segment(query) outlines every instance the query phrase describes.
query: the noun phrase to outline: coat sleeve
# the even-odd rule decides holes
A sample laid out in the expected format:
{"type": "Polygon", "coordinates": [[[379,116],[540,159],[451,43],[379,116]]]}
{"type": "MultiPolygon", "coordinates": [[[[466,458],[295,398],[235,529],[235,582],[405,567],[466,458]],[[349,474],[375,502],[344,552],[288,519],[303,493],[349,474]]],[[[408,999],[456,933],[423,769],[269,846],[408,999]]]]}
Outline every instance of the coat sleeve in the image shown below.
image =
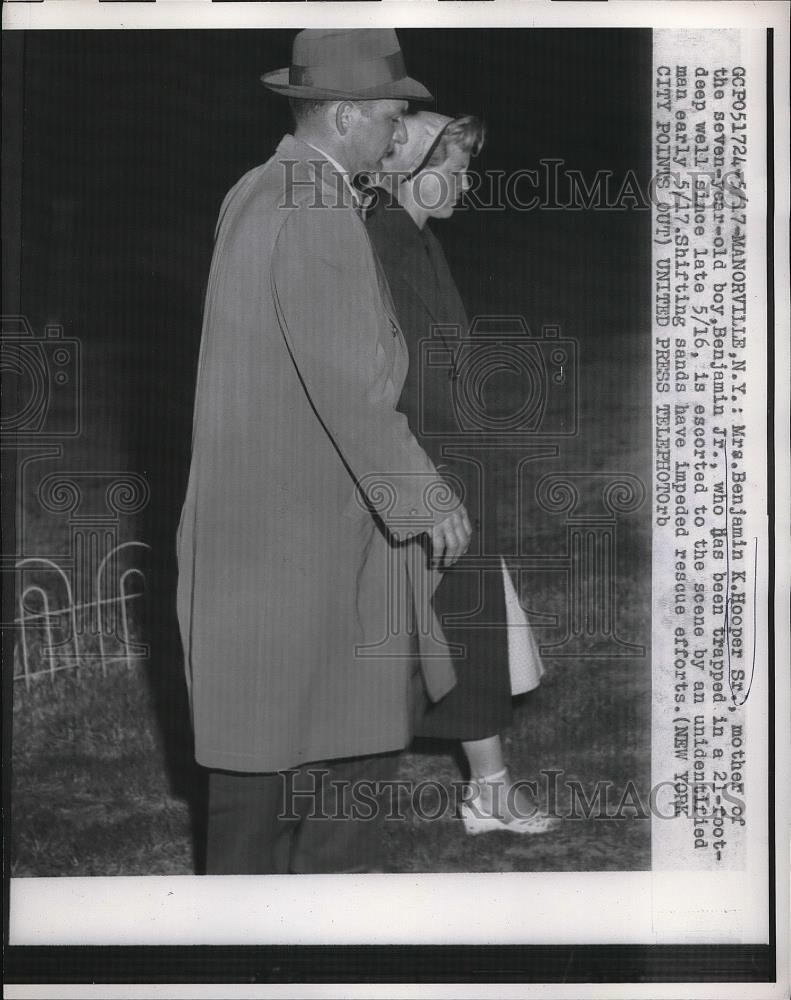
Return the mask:
{"type": "Polygon", "coordinates": [[[391,378],[391,365],[378,335],[384,318],[370,245],[362,225],[351,210],[301,207],[292,212],[279,233],[273,257],[272,290],[282,333],[308,400],[369,505],[375,509],[397,540],[424,531],[445,519],[458,502],[412,434],[406,418],[395,409],[399,393],[391,378]]]}

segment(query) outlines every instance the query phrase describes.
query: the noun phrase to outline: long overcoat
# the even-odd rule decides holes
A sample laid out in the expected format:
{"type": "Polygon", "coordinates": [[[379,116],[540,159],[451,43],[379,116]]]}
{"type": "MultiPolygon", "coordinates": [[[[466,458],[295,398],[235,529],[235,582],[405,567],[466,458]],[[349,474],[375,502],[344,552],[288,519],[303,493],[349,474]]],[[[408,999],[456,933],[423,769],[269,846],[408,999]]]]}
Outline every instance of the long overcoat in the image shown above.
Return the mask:
{"type": "Polygon", "coordinates": [[[347,186],[328,160],[294,137],[286,135],[269,161],[245,175],[226,197],[221,210],[206,297],[196,396],[190,477],[180,525],[178,606],[198,762],[208,767],[249,772],[277,771],[304,762],[383,752],[403,747],[409,740],[408,686],[414,665],[414,630],[420,631],[423,670],[429,695],[438,700],[454,685],[454,673],[428,602],[412,595],[429,589],[419,544],[404,540],[447,516],[447,491],[396,406],[409,359],[386,285],[347,186]]]}

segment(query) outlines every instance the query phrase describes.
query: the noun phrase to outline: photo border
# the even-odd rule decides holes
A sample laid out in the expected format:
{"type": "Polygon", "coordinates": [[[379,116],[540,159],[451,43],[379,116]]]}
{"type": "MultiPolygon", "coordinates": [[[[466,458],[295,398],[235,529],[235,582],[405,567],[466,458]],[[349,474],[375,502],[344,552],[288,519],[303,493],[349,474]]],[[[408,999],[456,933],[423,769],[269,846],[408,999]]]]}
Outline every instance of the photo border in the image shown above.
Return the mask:
{"type": "MultiPolygon", "coordinates": [[[[788,652],[787,635],[776,632],[783,615],[785,586],[778,587],[777,563],[787,570],[787,541],[777,551],[777,501],[787,502],[788,466],[775,469],[777,436],[783,444],[782,408],[787,399],[784,383],[779,383],[788,345],[775,344],[776,324],[789,316],[785,301],[777,302],[776,272],[788,274],[787,250],[779,250],[786,223],[776,215],[787,208],[787,197],[776,191],[775,157],[788,130],[776,122],[782,102],[775,94],[776,80],[788,63],[788,28],[784,26],[782,52],[776,52],[776,27],[767,26],[767,361],[770,392],[767,403],[769,556],[768,618],[769,628],[768,784],[769,788],[769,944],[752,945],[390,945],[176,946],[34,947],[5,944],[5,983],[10,984],[164,983],[333,984],[431,984],[464,982],[471,984],[636,984],[775,983],[788,974],[787,945],[778,955],[778,907],[787,901],[787,888],[778,893],[778,866],[787,873],[787,856],[778,847],[787,848],[788,793],[781,782],[788,777],[787,751],[775,724],[778,712],[787,719],[788,677],[776,671],[776,655],[788,652]]],[[[14,4],[12,13],[7,6],[5,30],[28,27],[48,16],[57,22],[78,7],[79,18],[163,21],[186,16],[193,3],[160,3],[167,11],[140,10],[120,12],[121,4],[94,5],[48,0],[34,5],[14,4]]],[[[281,22],[259,26],[299,27],[318,20],[370,19],[367,8],[375,8],[380,20],[398,27],[443,27],[447,15],[427,10],[427,20],[417,20],[423,5],[383,2],[379,7],[364,2],[353,12],[338,12],[334,3],[315,9],[309,4],[265,14],[281,22]]],[[[585,27],[608,27],[613,13],[639,18],[627,26],[675,26],[689,15],[738,20],[735,8],[778,18],[788,4],[721,4],[675,4],[672,24],[642,23],[655,17],[660,4],[614,5],[604,14],[599,7],[585,27]]],[[[473,3],[464,7],[486,10],[492,27],[515,16],[515,7],[495,1],[498,6],[473,3]]],[[[558,5],[524,4],[548,19],[539,26],[560,26],[558,5]]],[[[249,4],[221,4],[225,16],[252,18],[249,4]]],[[[9,877],[4,870],[4,916],[8,935],[9,877]]],[[[11,725],[5,725],[3,739],[6,767],[9,760],[11,725]]],[[[5,662],[14,633],[4,628],[3,649],[5,662]]],[[[4,782],[3,797],[8,816],[9,782],[4,782]]],[[[781,184],[787,177],[787,153],[783,155],[781,184]]],[[[9,154],[4,137],[4,175],[9,154]]],[[[7,996],[34,995],[6,989],[7,996]]],[[[12,699],[5,697],[4,712],[9,713],[12,699]]],[[[4,522],[4,538],[14,537],[4,522]]],[[[787,911],[779,923],[787,930],[787,911]]],[[[10,694],[4,672],[4,694],[10,694]]],[[[528,16],[522,8],[518,20],[528,16]]]]}

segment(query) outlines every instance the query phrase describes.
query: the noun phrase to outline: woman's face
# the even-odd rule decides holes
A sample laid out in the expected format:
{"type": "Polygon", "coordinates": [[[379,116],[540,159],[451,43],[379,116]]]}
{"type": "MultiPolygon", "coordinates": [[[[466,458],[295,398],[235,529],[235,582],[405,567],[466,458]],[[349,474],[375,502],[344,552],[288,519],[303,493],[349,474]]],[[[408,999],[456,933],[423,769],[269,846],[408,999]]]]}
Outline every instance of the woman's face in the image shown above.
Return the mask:
{"type": "Polygon", "coordinates": [[[433,218],[449,218],[461,196],[469,187],[471,182],[466,172],[469,166],[470,155],[459,148],[452,146],[444,163],[428,167],[416,176],[413,181],[415,201],[433,218]]]}

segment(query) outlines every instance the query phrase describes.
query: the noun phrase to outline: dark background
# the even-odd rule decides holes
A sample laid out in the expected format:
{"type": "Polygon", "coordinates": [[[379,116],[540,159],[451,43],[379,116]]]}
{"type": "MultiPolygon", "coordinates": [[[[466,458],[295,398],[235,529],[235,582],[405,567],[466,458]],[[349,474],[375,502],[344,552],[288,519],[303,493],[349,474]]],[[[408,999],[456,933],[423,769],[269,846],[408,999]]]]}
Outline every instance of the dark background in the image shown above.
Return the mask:
{"type": "MultiPolygon", "coordinates": [[[[16,66],[6,92],[7,118],[18,147],[6,156],[6,312],[26,314],[35,332],[54,322],[82,344],[84,413],[81,436],[65,448],[60,468],[135,471],[146,475],[152,491],[135,533],[152,547],[147,583],[151,677],[173,793],[190,801],[199,824],[180,648],[175,619],[175,535],[188,472],[192,407],[203,298],[217,213],[224,194],[245,171],[267,159],[290,124],[287,103],[261,86],[260,73],[289,64],[293,30],[6,32],[4,47],[16,66]]],[[[579,435],[565,442],[553,470],[628,472],[650,482],[650,210],[609,210],[462,211],[435,226],[470,314],[522,314],[534,333],[551,323],[579,343],[579,435]]],[[[591,182],[597,170],[611,170],[615,187],[632,170],[645,189],[650,173],[651,33],[645,30],[409,30],[398,31],[410,74],[429,86],[442,113],[479,113],[487,123],[488,139],[475,171],[537,169],[542,158],[559,159],[591,182]]],[[[616,755],[629,742],[648,775],[651,736],[645,724],[650,705],[650,660],[588,670],[592,693],[576,684],[542,684],[532,706],[560,745],[571,746],[587,724],[590,747],[616,755]],[[640,679],[638,695],[622,683],[623,670],[640,679]],[[578,702],[561,704],[572,690],[578,702]]],[[[629,567],[621,589],[631,597],[626,639],[650,645],[650,523],[646,504],[633,531],[624,533],[618,558],[629,567]]],[[[564,543],[562,526],[536,532],[527,549],[551,552],[564,543]]],[[[31,751],[31,774],[44,767],[31,751]]],[[[546,866],[563,866],[563,860],[547,857],[546,866]]],[[[575,866],[592,863],[581,851],[575,866]]]]}
{"type": "MultiPolygon", "coordinates": [[[[187,472],[194,374],[200,335],[201,311],[217,213],[224,194],[245,171],[267,159],[290,124],[287,103],[260,85],[260,73],[289,63],[293,31],[70,31],[11,33],[5,40],[21,61],[15,101],[22,117],[20,294],[7,296],[5,311],[25,313],[35,330],[56,322],[83,344],[84,432],[69,460],[95,468],[135,470],[147,474],[152,490],[147,538],[161,556],[170,551],[187,472]]],[[[614,440],[624,433],[624,408],[648,398],[650,211],[625,209],[608,211],[464,211],[435,225],[470,314],[523,314],[534,334],[549,323],[579,342],[581,435],[563,446],[568,461],[586,468],[612,467],[614,440]],[[613,422],[600,428],[602,406],[613,422]]],[[[597,170],[611,170],[614,188],[632,170],[644,188],[650,173],[651,33],[645,30],[400,30],[409,72],[430,87],[441,113],[477,113],[487,121],[488,142],[473,167],[477,172],[538,169],[541,159],[556,158],[591,182],[597,170]]],[[[11,227],[5,251],[12,259],[20,239],[11,227]]]]}
{"type": "MultiPolygon", "coordinates": [[[[46,322],[57,322],[85,344],[87,428],[97,454],[103,439],[108,463],[120,454],[142,467],[162,448],[173,465],[183,466],[202,303],[216,217],[223,195],[242,173],[266,159],[290,124],[286,102],[259,84],[261,71],[288,64],[293,31],[106,31],[13,33],[11,41],[23,47],[23,92],[21,308],[37,331],[46,322]]],[[[478,113],[486,119],[489,139],[475,170],[537,168],[540,158],[556,158],[592,179],[595,170],[608,169],[619,179],[630,169],[644,182],[650,171],[650,31],[400,30],[409,72],[429,86],[442,113],[478,113]]],[[[588,359],[609,350],[613,335],[646,336],[648,316],[649,211],[465,212],[436,225],[470,312],[522,313],[534,329],[545,323],[560,324],[563,335],[578,338],[588,359]]]]}

